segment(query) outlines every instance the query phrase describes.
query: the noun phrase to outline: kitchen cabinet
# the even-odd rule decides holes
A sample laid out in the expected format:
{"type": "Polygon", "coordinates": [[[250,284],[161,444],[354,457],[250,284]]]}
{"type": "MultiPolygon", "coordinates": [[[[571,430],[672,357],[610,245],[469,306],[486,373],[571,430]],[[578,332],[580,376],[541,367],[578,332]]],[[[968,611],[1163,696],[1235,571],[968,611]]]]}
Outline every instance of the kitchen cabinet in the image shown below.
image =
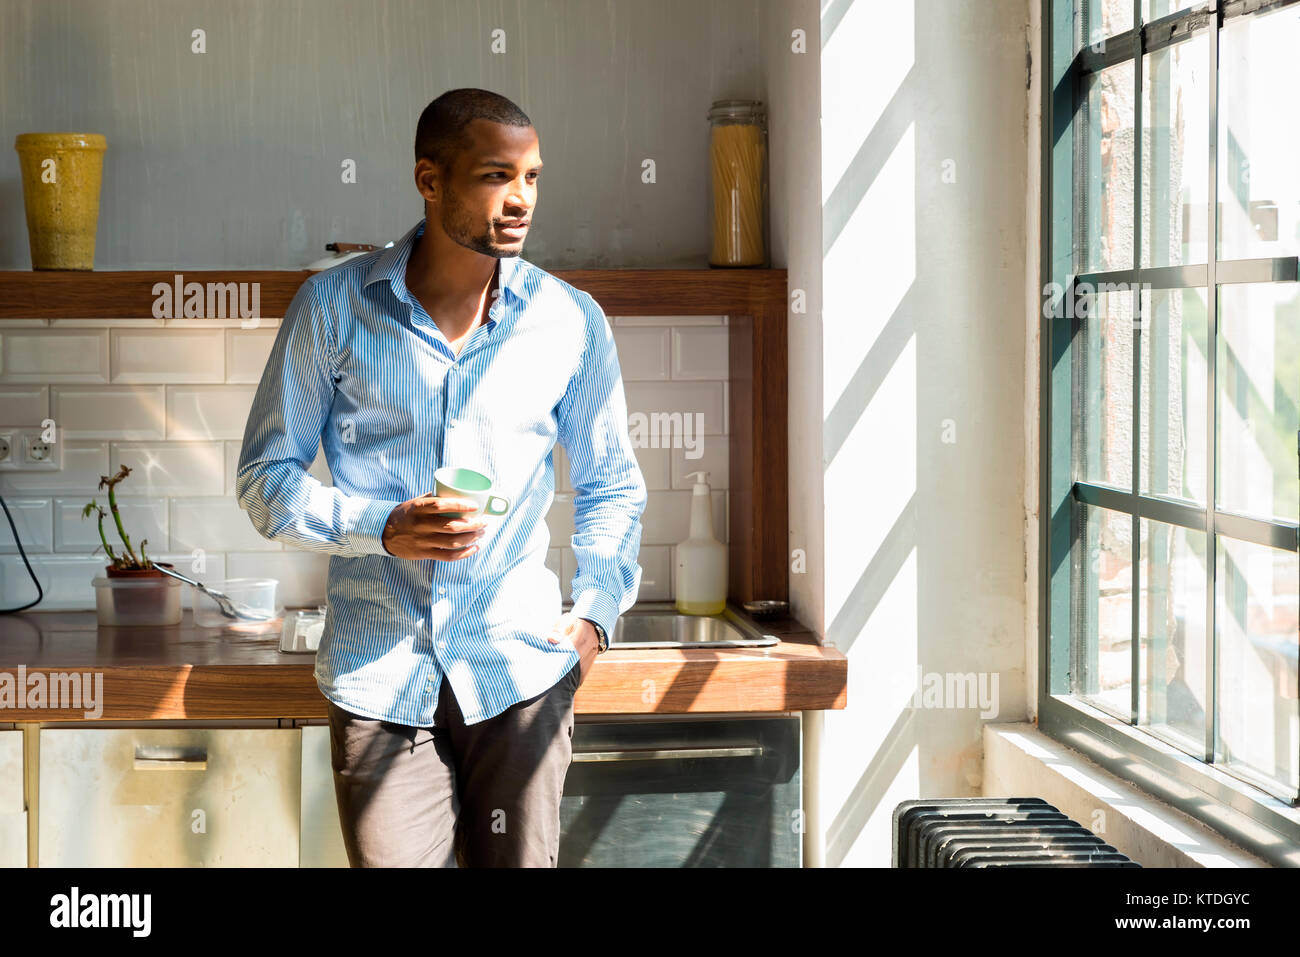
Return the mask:
{"type": "Polygon", "coordinates": [[[39,735],[38,866],[138,867],[143,866],[297,866],[300,801],[301,736],[298,729],[141,728],[117,729],[81,728],[44,728],[39,735]]]}
{"type": "Polygon", "coordinates": [[[25,810],[24,793],[23,732],[19,730],[0,730],[0,867],[25,867],[27,863],[27,815],[25,810]]]}
{"type": "Polygon", "coordinates": [[[349,867],[348,861],[343,843],[332,770],[330,744],[330,730],[328,724],[302,725],[300,867],[349,867]]]}

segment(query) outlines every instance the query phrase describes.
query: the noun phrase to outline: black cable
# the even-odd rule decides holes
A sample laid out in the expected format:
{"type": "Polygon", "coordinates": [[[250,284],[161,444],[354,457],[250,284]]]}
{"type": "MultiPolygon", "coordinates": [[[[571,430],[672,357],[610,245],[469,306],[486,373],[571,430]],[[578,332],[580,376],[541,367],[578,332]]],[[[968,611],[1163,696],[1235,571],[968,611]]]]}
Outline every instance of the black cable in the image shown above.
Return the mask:
{"type": "Polygon", "coordinates": [[[40,602],[43,598],[43,589],[31,566],[20,540],[17,529],[11,514],[2,496],[0,496],[0,505],[3,509],[13,531],[15,543],[31,577],[36,585],[38,592],[38,597],[33,601],[27,604],[13,608],[0,609],[0,614],[7,614],[20,612],[32,607],[40,602]]]}

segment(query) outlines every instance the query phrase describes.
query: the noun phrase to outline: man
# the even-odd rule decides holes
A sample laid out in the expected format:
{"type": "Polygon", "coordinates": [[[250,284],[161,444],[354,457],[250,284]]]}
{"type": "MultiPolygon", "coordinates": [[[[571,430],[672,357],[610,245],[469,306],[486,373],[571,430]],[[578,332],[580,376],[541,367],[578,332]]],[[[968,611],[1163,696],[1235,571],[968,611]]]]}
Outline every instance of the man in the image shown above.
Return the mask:
{"type": "Polygon", "coordinates": [[[237,470],[236,497],[263,537],[330,555],[327,616],[316,659],[315,679],[328,701],[334,778],[345,846],[352,866],[556,866],[559,841],[559,802],[572,751],[573,698],[620,614],[636,600],[642,571],[637,559],[647,490],[631,447],[619,364],[608,321],[595,300],[519,257],[536,204],[541,163],[537,133],[514,102],[486,90],[457,89],[436,98],[419,117],[415,143],[415,183],[425,202],[425,218],[398,243],[312,276],[294,296],[276,338],[251,409],[237,470]],[[573,607],[562,616],[558,578],[545,565],[554,481],[551,453],[557,440],[566,448],[575,500],[573,607]],[[488,475],[511,507],[501,518],[457,517],[476,503],[435,494],[434,470],[447,464],[488,475]],[[322,443],[334,484],[327,488],[306,472],[322,443]]]}

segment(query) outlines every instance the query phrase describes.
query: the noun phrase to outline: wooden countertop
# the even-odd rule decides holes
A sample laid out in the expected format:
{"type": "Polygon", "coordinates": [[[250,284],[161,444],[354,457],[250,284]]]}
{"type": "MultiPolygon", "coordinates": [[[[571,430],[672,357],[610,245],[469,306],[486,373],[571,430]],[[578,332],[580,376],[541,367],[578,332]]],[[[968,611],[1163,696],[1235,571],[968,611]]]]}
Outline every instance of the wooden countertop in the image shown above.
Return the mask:
{"type": "MultiPolygon", "coordinates": [[[[102,713],[88,719],[84,709],[33,707],[18,708],[0,695],[0,721],[309,719],[326,717],[325,701],[313,677],[314,655],[280,653],[278,634],[258,640],[196,627],[188,609],[180,625],[160,628],[98,627],[95,612],[31,612],[0,616],[0,673],[14,676],[4,682],[12,690],[38,673],[103,673],[102,713]]],[[[598,657],[576,697],[575,710],[579,715],[773,712],[842,709],[847,705],[847,660],[841,651],[820,645],[815,635],[793,617],[761,621],[761,630],[782,638],[778,645],[762,648],[614,649],[598,657]]]]}

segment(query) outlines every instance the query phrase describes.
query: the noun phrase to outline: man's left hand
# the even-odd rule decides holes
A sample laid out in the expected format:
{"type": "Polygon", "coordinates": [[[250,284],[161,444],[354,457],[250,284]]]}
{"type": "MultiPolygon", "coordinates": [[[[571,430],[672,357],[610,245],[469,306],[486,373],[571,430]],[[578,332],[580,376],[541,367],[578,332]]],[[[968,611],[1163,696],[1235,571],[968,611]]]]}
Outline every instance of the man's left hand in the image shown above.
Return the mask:
{"type": "Polygon", "coordinates": [[[585,619],[574,616],[570,611],[561,615],[553,625],[547,640],[553,644],[563,643],[566,639],[572,643],[580,656],[580,674],[579,687],[584,682],[588,672],[598,652],[598,640],[594,626],[585,619]]]}

